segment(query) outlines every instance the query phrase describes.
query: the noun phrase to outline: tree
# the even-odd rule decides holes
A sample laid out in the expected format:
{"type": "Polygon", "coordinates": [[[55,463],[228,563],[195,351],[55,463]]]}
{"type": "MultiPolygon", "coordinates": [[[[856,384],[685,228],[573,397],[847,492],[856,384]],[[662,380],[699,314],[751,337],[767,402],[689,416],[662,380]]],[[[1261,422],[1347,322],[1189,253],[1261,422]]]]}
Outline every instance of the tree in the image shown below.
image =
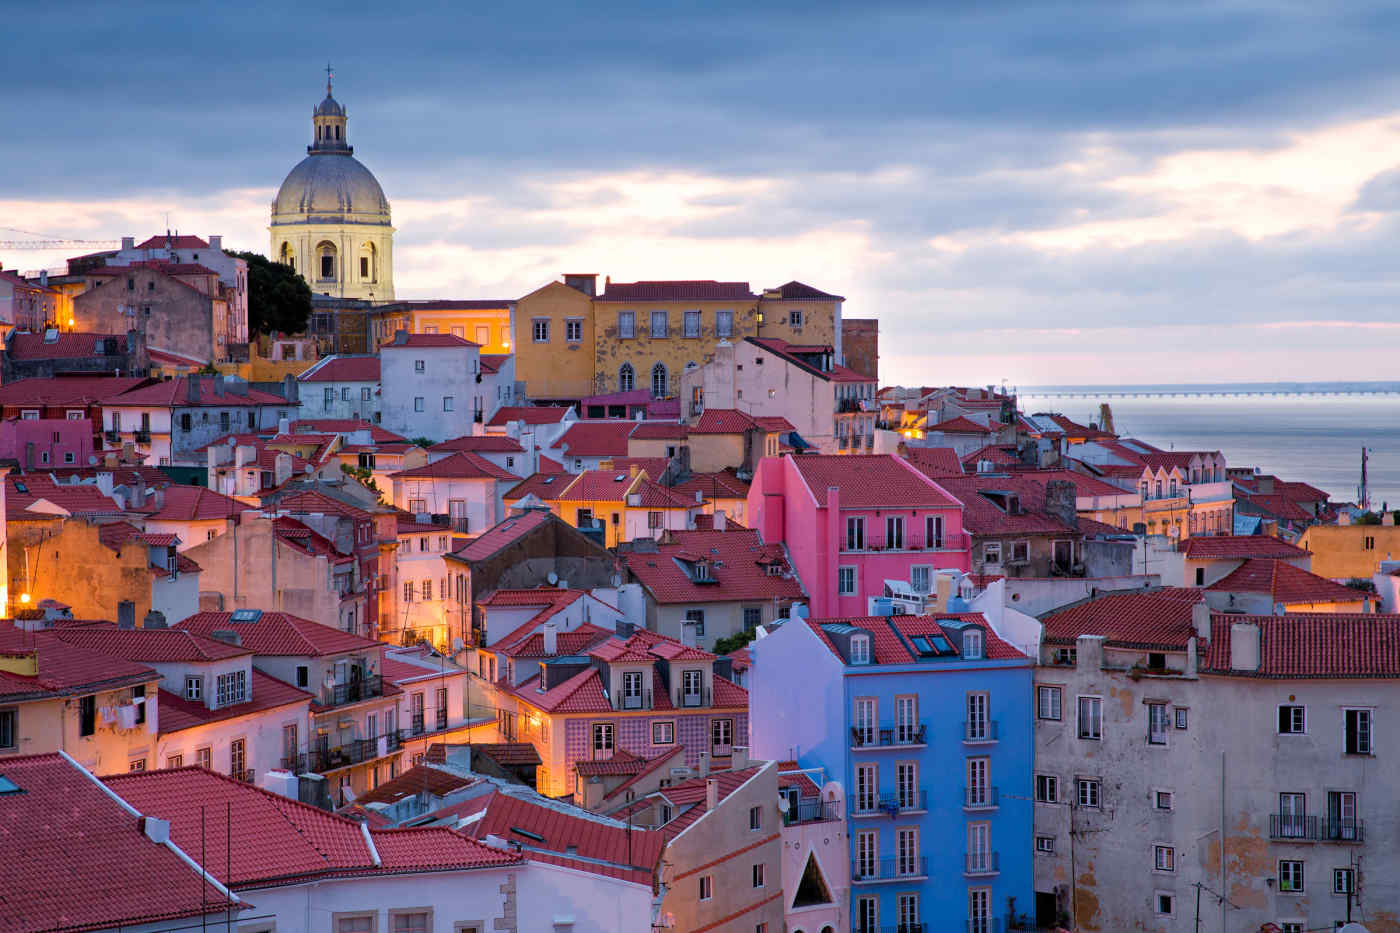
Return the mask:
{"type": "Polygon", "coordinates": [[[729,636],[716,639],[714,646],[714,653],[721,655],[726,655],[738,650],[753,641],[757,634],[756,629],[746,629],[729,636]]]}
{"type": "Polygon", "coordinates": [[[305,280],[289,266],[274,262],[259,254],[251,252],[235,252],[234,255],[248,262],[249,332],[294,334],[304,332],[311,312],[312,292],[305,280]]]}

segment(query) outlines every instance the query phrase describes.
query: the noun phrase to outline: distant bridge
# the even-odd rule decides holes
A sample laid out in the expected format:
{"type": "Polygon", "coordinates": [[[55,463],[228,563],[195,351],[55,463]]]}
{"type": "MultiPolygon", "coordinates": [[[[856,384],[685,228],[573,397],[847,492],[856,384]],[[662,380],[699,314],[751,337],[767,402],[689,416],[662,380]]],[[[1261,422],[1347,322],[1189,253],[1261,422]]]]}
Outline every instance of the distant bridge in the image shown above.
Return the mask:
{"type": "Polygon", "coordinates": [[[1232,390],[1214,389],[1183,389],[1117,388],[1034,391],[1023,390],[1020,395],[1027,398],[1069,399],[1158,398],[1220,397],[1355,396],[1385,396],[1400,395],[1400,386],[1395,386],[1327,389],[1293,388],[1244,388],[1232,390]]]}

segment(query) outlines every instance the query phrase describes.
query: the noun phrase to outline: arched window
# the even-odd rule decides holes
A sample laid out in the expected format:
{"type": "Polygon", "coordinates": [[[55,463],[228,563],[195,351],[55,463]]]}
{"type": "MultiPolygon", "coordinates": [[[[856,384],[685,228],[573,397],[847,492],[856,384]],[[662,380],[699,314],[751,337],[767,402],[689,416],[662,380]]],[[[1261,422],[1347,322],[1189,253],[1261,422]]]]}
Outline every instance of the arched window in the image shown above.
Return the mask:
{"type": "Polygon", "coordinates": [[[633,391],[635,383],[635,373],[631,363],[623,363],[619,370],[618,383],[620,393],[633,391]]]}
{"type": "Polygon", "coordinates": [[[281,263],[291,268],[295,269],[294,254],[290,243],[284,242],[281,247],[279,255],[279,259],[281,263]]]}
{"type": "Polygon", "coordinates": [[[360,277],[361,281],[372,283],[377,282],[377,257],[374,244],[366,242],[362,244],[359,264],[360,277]]]}
{"type": "Polygon", "coordinates": [[[322,241],[317,247],[317,254],[319,258],[319,277],[323,280],[334,280],[336,276],[336,247],[328,241],[322,241]]]}
{"type": "Polygon", "coordinates": [[[668,376],[666,368],[663,363],[658,362],[653,367],[651,371],[651,393],[653,397],[662,398],[667,395],[668,380],[668,376]]]}

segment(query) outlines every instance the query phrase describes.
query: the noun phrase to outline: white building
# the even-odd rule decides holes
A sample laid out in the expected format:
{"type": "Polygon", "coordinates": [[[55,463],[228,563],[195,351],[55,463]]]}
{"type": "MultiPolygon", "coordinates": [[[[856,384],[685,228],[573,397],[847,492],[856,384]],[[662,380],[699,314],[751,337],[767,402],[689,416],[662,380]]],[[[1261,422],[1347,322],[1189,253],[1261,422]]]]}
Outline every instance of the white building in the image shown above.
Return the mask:
{"type": "Polygon", "coordinates": [[[382,422],[386,428],[410,438],[425,437],[440,441],[468,433],[472,424],[486,422],[483,383],[476,378],[481,374],[479,347],[459,337],[440,334],[407,334],[401,332],[380,350],[383,393],[381,402],[382,422]]]}
{"type": "Polygon", "coordinates": [[[391,474],[392,500],[396,507],[416,515],[446,515],[451,525],[451,531],[460,534],[477,534],[493,526],[506,517],[502,497],[520,481],[518,477],[477,454],[466,450],[423,466],[391,474]]]}
{"type": "Polygon", "coordinates": [[[330,355],[317,362],[299,376],[300,419],[345,419],[378,423],[381,419],[380,359],[372,355],[330,355]]]}

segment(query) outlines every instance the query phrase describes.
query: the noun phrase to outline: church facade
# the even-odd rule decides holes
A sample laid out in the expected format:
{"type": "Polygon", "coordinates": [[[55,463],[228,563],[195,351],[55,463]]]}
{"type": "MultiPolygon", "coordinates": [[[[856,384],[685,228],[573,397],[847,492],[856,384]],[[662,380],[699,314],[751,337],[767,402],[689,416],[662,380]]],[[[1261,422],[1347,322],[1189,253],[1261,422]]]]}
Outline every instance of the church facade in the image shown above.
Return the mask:
{"type": "Polygon", "coordinates": [[[333,98],[329,78],[326,98],[313,110],[313,140],[304,159],[293,168],[282,184],[271,208],[269,256],[301,273],[317,298],[350,299],[379,303],[394,300],[393,261],[393,229],[389,202],[375,177],[354,155],[347,137],[346,108],[333,98]]]}

